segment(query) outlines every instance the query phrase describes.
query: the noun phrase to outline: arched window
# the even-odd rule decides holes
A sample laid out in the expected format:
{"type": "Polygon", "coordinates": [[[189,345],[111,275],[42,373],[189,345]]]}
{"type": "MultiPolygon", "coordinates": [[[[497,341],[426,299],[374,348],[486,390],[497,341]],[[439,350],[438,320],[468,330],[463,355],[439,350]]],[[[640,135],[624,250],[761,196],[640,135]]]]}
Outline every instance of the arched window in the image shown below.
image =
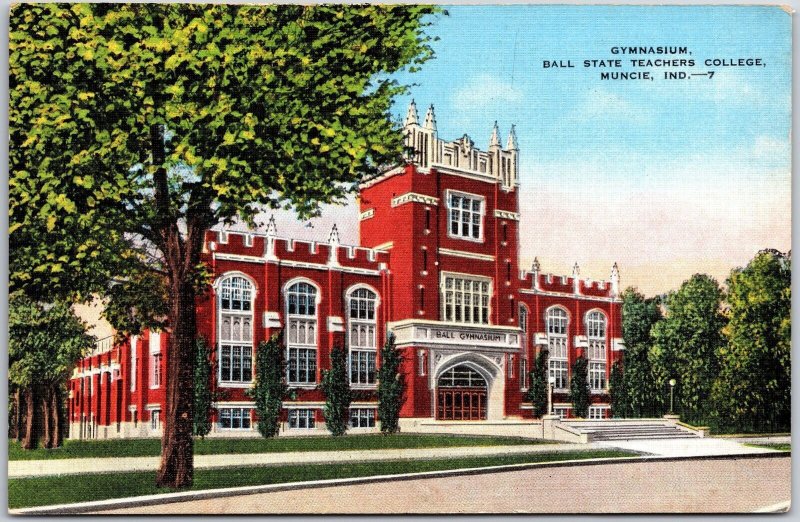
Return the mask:
{"type": "Polygon", "coordinates": [[[289,383],[316,383],[317,326],[316,300],[317,296],[317,288],[306,282],[296,282],[286,290],[287,325],[288,335],[286,335],[287,347],[287,379],[289,383]]]}
{"type": "Polygon", "coordinates": [[[252,381],[253,305],[254,291],[253,286],[245,277],[235,275],[224,278],[219,285],[219,325],[218,332],[220,351],[219,356],[220,382],[239,383],[252,381]]]}
{"type": "Polygon", "coordinates": [[[376,373],[376,309],[377,295],[371,290],[364,288],[359,288],[350,292],[348,297],[349,311],[348,339],[350,363],[350,383],[358,385],[375,385],[376,373]]]}
{"type": "Polygon", "coordinates": [[[554,388],[562,390],[567,389],[567,377],[568,373],[567,364],[568,336],[568,316],[565,310],[556,306],[547,310],[546,319],[549,358],[549,370],[550,376],[555,378],[554,388]]]}
{"type": "Polygon", "coordinates": [[[586,319],[586,323],[588,343],[589,377],[590,386],[592,390],[600,391],[606,389],[606,319],[604,314],[598,311],[592,311],[587,314],[586,319]]]}

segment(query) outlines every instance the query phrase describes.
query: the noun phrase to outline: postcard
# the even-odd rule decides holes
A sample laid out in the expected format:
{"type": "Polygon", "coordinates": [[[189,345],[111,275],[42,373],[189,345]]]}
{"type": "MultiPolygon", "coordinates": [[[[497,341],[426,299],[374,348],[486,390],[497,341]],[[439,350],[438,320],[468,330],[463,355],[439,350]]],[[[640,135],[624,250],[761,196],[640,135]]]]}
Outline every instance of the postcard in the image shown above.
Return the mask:
{"type": "Polygon", "coordinates": [[[206,4],[24,3],[11,7],[9,37],[9,512],[19,514],[561,514],[786,512],[791,502],[791,9],[779,6],[206,4]]]}

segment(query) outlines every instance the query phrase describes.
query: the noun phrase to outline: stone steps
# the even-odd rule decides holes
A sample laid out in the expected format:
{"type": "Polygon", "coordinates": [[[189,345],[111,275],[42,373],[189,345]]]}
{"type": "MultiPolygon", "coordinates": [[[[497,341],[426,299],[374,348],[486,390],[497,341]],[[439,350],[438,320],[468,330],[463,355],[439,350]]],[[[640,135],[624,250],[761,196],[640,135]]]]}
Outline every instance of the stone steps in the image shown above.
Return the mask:
{"type": "Polygon", "coordinates": [[[591,423],[568,423],[570,427],[582,433],[590,434],[592,441],[626,440],[637,439],[673,439],[700,438],[697,434],[669,424],[659,423],[624,423],[611,421],[604,423],[599,422],[591,423]]]}

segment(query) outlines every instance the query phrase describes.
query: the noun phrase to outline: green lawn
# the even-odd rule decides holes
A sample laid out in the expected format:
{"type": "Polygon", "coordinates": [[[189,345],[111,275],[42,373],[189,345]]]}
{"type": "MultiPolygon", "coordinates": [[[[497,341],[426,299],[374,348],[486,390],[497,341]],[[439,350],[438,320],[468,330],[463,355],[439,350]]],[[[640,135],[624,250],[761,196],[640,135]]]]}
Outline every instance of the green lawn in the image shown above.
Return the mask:
{"type": "MultiPolygon", "coordinates": [[[[212,438],[195,440],[195,453],[199,455],[284,452],[297,451],[323,451],[389,449],[513,445],[548,443],[552,441],[535,440],[507,437],[406,434],[385,435],[377,434],[353,434],[342,437],[322,436],[235,439],[212,438]]],[[[16,441],[9,440],[9,460],[25,460],[117,457],[159,456],[161,449],[161,439],[115,439],[111,440],[66,440],[63,447],[50,450],[40,448],[28,451],[22,450],[16,441]]]]}
{"type": "MultiPolygon", "coordinates": [[[[255,467],[196,470],[193,489],[198,490],[328,479],[382,475],[489,466],[598,458],[615,458],[635,456],[631,453],[618,450],[596,450],[543,453],[522,455],[407,461],[325,464],[306,466],[255,467]]],[[[15,508],[41,506],[163,493],[170,490],[155,488],[155,472],[138,472],[14,479],[8,481],[8,508],[15,508]]]]}
{"type": "Polygon", "coordinates": [[[761,444],[751,443],[745,443],[746,446],[772,449],[782,451],[791,451],[791,443],[765,443],[761,444]]]}

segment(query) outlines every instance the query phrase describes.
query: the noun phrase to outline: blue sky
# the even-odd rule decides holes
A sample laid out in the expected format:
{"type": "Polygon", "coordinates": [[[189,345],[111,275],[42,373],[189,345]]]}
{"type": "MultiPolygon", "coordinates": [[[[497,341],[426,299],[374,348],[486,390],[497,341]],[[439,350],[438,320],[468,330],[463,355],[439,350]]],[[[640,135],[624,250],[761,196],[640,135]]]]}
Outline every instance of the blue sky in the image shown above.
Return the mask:
{"type": "MultiPolygon", "coordinates": [[[[454,140],[467,132],[481,149],[486,150],[494,120],[498,121],[504,140],[511,124],[516,124],[520,153],[521,266],[527,269],[536,255],[546,273],[569,274],[578,261],[583,278],[607,279],[613,262],[619,262],[623,286],[635,286],[648,295],[674,290],[694,273],[708,273],[723,283],[732,268],[745,265],[761,248],[787,250],[791,249],[791,16],[776,6],[610,6],[464,5],[447,7],[450,16],[437,16],[428,33],[440,39],[432,44],[437,55],[416,73],[396,75],[400,82],[413,85],[408,96],[399,97],[392,112],[401,121],[413,96],[423,117],[428,104],[434,103],[440,139],[454,140]],[[767,67],[712,67],[713,79],[662,80],[663,68],[652,68],[654,81],[600,81],[600,70],[582,68],[582,60],[622,58],[625,71],[632,71],[628,56],[611,54],[613,46],[687,46],[693,55],[670,58],[693,58],[697,64],[686,72],[705,73],[704,59],[761,58],[767,67]],[[543,60],[571,60],[575,69],[542,69],[543,60]]],[[[304,224],[290,212],[276,212],[280,235],[325,241],[334,222],[338,224],[343,243],[358,244],[358,213],[355,205],[344,207],[323,206],[322,216],[304,224]]]]}
{"type": "Polygon", "coordinates": [[[433,44],[437,57],[423,65],[421,72],[397,76],[403,83],[414,83],[410,95],[398,99],[394,112],[400,117],[413,96],[423,113],[428,103],[435,105],[440,138],[453,139],[467,133],[485,150],[495,119],[504,135],[512,123],[516,125],[521,151],[521,202],[526,240],[522,245],[523,263],[537,255],[556,273],[567,272],[575,261],[591,268],[584,274],[603,279],[613,260],[629,267],[630,283],[652,293],[675,287],[694,272],[705,271],[723,280],[730,268],[747,262],[760,247],[790,248],[791,23],[789,14],[776,7],[525,6],[449,6],[449,16],[438,16],[428,32],[441,39],[433,44]],[[620,58],[630,72],[629,58],[662,58],[657,56],[612,55],[612,46],[686,46],[693,55],[671,57],[696,59],[696,67],[675,69],[698,73],[715,70],[713,79],[662,80],[663,68],[652,68],[654,81],[600,81],[600,69],[583,69],[582,60],[620,58]],[[761,58],[767,67],[705,67],[705,58],[761,58]],[[574,69],[542,69],[542,60],[572,60],[574,69]]]}

